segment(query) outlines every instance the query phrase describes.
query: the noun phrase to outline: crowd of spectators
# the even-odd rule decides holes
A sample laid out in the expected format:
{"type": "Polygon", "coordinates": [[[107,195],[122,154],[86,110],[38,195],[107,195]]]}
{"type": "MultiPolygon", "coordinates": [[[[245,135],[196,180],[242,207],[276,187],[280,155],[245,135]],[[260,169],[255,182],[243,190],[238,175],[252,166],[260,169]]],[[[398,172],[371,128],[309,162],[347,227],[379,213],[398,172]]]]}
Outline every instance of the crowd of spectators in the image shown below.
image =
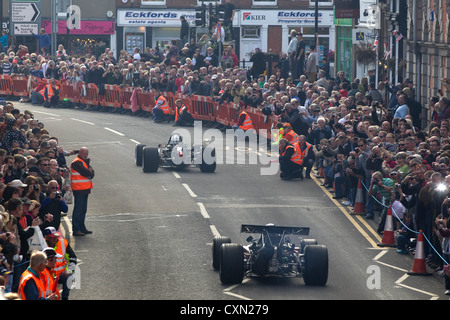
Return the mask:
{"type": "MultiPolygon", "coordinates": [[[[324,186],[334,190],[336,199],[341,199],[343,205],[354,206],[359,180],[364,185],[365,219],[373,219],[376,214],[382,218],[377,232],[383,233],[386,209],[389,205],[396,204],[397,233],[401,236],[403,223],[409,225],[416,232],[422,230],[432,245],[426,244],[427,263],[442,271],[444,258],[449,259],[448,237],[444,231],[448,226],[448,191],[450,195],[450,99],[441,95],[431,96],[427,109],[415,100],[415,84],[408,78],[397,84],[386,81],[376,83],[373,71],[364,77],[348,80],[340,70],[335,78],[329,75],[329,64],[325,58],[317,73],[317,79],[311,82],[303,71],[297,79],[291,76],[287,54],[282,52],[272,74],[267,74],[263,51],[256,49],[251,56],[252,67],[248,70],[241,67],[232,46],[223,46],[214,33],[210,38],[206,35],[197,42],[193,39],[179,50],[176,40],[162,50],[155,48],[136,49],[132,54],[122,51],[116,58],[110,48],[97,57],[69,57],[61,46],[53,59],[29,52],[22,46],[17,53],[9,52],[0,56],[1,70],[4,74],[20,73],[34,77],[42,77],[98,84],[100,92],[102,84],[115,84],[121,86],[138,86],[148,90],[158,89],[175,93],[210,96],[220,103],[233,102],[241,108],[257,108],[265,115],[279,118],[279,129],[287,122],[297,135],[313,147],[308,163],[324,173],[324,186]],[[447,247],[440,246],[445,237],[447,247]]],[[[17,139],[18,146],[12,144],[13,138],[5,139],[3,147],[8,154],[32,138],[17,139]]],[[[56,160],[65,158],[62,151],[55,154],[56,160]]],[[[26,132],[34,135],[34,129],[29,126],[26,132]]],[[[398,253],[405,253],[408,249],[399,247],[398,253]]],[[[37,144],[42,143],[42,137],[35,137],[37,144]]],[[[307,179],[311,168],[307,169],[307,179]]]]}
{"type": "MultiPolygon", "coordinates": [[[[69,180],[70,173],[66,163],[66,156],[76,154],[75,150],[68,152],[64,151],[60,145],[57,137],[51,135],[42,122],[36,119],[30,110],[19,110],[12,102],[8,102],[2,99],[0,103],[0,246],[0,300],[3,293],[13,294],[18,292],[20,276],[27,268],[32,253],[31,240],[36,241],[36,232],[40,231],[43,239],[47,228],[52,227],[56,230],[60,230],[61,218],[68,210],[64,195],[70,188],[69,180]]],[[[40,242],[41,247],[45,244],[40,242]]]]}

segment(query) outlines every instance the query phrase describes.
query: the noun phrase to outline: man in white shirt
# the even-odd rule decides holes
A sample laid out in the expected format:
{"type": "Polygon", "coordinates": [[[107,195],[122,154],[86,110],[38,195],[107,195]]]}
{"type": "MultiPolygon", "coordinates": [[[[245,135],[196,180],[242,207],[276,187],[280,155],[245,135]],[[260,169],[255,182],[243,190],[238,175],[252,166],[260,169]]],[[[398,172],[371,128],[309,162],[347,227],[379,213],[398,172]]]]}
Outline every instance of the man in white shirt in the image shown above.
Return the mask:
{"type": "Polygon", "coordinates": [[[316,86],[326,88],[324,89],[328,90],[328,87],[329,83],[325,76],[327,76],[326,75],[325,71],[321,70],[320,70],[318,74],[318,79],[315,84],[316,86]]]}
{"type": "Polygon", "coordinates": [[[306,64],[305,73],[308,78],[308,82],[312,82],[316,81],[317,77],[317,59],[315,51],[315,45],[311,45],[309,49],[310,51],[309,55],[307,59],[306,64]]]}
{"type": "Polygon", "coordinates": [[[409,108],[406,103],[406,97],[404,94],[400,94],[397,99],[398,99],[398,102],[399,106],[395,112],[394,117],[395,118],[405,119],[406,116],[410,114],[409,112],[409,108]]]}
{"type": "Polygon", "coordinates": [[[298,44],[297,33],[295,30],[292,30],[290,35],[291,39],[291,40],[289,43],[288,49],[287,52],[290,68],[291,72],[293,70],[295,70],[295,57],[298,44]]]}

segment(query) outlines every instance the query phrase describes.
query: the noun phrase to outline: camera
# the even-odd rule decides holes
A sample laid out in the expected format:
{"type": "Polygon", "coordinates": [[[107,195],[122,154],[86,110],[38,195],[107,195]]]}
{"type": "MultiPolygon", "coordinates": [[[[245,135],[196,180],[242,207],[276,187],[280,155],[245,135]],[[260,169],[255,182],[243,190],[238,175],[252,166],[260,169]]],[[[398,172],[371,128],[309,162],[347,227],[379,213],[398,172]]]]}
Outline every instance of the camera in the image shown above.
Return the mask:
{"type": "Polygon", "coordinates": [[[60,191],[56,191],[55,194],[55,200],[61,200],[61,196],[62,198],[61,193],[60,191]]]}
{"type": "Polygon", "coordinates": [[[39,191],[39,186],[37,185],[33,185],[33,190],[35,191],[39,191]]]}

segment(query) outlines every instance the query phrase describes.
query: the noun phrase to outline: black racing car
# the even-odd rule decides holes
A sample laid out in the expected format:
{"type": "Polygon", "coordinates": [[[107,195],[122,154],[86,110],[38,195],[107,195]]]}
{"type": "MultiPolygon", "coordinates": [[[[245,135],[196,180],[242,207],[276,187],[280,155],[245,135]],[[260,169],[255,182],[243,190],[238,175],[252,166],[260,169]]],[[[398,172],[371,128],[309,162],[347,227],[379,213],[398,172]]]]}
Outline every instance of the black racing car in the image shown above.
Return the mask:
{"type": "Polygon", "coordinates": [[[135,150],[135,161],[137,166],[142,166],[144,172],[157,172],[159,167],[168,168],[177,168],[196,167],[200,168],[201,172],[211,173],[215,172],[216,166],[215,148],[203,145],[190,147],[183,143],[182,136],[177,133],[173,133],[165,145],[160,145],[157,147],[150,147],[143,144],[136,145],[135,150]]]}
{"type": "Polygon", "coordinates": [[[306,285],[322,286],[326,285],[328,277],[328,252],[326,246],[317,244],[317,240],[299,238],[309,234],[309,228],[276,226],[272,224],[266,225],[241,225],[241,233],[260,234],[259,239],[255,239],[251,236],[247,237],[248,246],[231,242],[230,238],[222,236],[214,237],[212,250],[213,268],[219,270],[221,282],[225,284],[237,284],[243,281],[244,276],[255,276],[302,277],[306,285]],[[290,236],[299,236],[298,246],[292,242],[290,236]]]}

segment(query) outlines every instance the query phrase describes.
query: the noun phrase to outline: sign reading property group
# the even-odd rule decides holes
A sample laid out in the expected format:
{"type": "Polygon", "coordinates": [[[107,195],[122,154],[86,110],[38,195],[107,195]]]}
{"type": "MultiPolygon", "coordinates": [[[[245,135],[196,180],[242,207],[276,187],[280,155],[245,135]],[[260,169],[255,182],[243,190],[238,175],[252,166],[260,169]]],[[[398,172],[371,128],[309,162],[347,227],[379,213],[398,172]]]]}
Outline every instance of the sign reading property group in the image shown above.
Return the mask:
{"type": "Polygon", "coordinates": [[[180,15],[184,15],[187,21],[190,25],[195,26],[195,11],[187,11],[157,10],[148,10],[142,9],[144,10],[135,9],[137,10],[117,10],[117,25],[120,26],[154,26],[154,25],[166,27],[181,27],[180,15]]]}
{"type": "MultiPolygon", "coordinates": [[[[285,10],[281,11],[277,10],[243,10],[241,13],[240,25],[255,25],[259,24],[278,25],[310,25],[315,23],[315,14],[314,10],[285,10]]],[[[320,10],[318,14],[318,21],[319,25],[324,25],[329,26],[333,24],[333,10],[320,10]]]]}

